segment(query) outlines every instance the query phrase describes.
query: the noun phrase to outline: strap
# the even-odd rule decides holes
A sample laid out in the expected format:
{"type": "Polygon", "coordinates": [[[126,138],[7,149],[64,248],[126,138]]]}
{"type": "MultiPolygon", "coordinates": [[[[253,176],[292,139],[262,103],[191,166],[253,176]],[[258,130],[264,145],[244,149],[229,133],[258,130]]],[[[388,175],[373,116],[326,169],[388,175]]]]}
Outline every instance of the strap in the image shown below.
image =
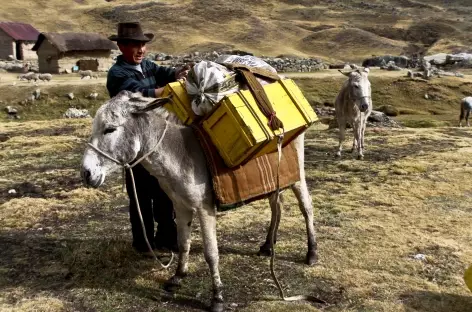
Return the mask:
{"type": "Polygon", "coordinates": [[[268,124],[270,128],[274,131],[278,129],[283,128],[283,124],[281,120],[276,117],[276,113],[271,104],[269,99],[262,86],[253,73],[249,69],[242,67],[235,69],[240,73],[241,73],[251,92],[254,97],[259,108],[262,112],[269,120],[268,124]]]}

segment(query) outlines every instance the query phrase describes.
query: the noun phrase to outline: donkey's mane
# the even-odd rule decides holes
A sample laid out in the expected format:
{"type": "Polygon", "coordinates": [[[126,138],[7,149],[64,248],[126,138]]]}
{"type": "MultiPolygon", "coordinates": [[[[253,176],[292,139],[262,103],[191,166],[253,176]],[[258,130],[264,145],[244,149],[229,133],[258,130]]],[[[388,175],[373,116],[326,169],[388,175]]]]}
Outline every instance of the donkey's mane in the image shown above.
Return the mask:
{"type": "Polygon", "coordinates": [[[169,122],[178,125],[184,125],[184,123],[180,120],[176,114],[170,111],[163,107],[160,107],[153,110],[154,114],[158,116],[160,118],[165,119],[169,122]]]}

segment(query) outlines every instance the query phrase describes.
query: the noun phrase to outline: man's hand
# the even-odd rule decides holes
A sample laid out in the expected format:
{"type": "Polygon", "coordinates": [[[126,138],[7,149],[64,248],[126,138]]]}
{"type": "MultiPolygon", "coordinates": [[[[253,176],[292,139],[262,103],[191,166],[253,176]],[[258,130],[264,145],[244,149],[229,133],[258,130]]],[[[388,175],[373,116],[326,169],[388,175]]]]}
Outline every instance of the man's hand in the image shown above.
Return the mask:
{"type": "Polygon", "coordinates": [[[183,79],[185,80],[187,77],[189,71],[194,65],[194,63],[188,63],[183,66],[176,69],[175,76],[176,80],[183,79]]]}

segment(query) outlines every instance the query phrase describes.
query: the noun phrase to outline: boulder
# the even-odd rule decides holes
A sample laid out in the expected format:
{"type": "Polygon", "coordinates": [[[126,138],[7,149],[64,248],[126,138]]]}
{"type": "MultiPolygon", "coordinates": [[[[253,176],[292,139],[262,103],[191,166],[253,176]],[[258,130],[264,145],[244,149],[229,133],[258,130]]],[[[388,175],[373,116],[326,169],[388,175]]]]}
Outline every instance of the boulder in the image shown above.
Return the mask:
{"type": "Polygon", "coordinates": [[[435,65],[446,65],[447,55],[446,53],[440,53],[438,54],[427,56],[424,57],[424,60],[428,61],[430,64],[435,65]]]}
{"type": "Polygon", "coordinates": [[[82,109],[70,108],[64,113],[64,117],[67,118],[87,118],[91,117],[87,109],[82,109]]]}
{"type": "Polygon", "coordinates": [[[399,115],[399,110],[395,107],[391,105],[383,105],[377,110],[384,113],[385,115],[394,117],[399,115]]]}

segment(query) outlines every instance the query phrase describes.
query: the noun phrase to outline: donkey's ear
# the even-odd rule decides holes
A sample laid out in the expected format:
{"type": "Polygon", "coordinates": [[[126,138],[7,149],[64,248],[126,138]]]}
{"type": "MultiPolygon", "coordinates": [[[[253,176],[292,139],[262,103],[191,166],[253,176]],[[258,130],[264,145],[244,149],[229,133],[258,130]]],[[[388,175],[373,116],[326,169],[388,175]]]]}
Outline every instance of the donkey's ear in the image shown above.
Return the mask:
{"type": "Polygon", "coordinates": [[[130,99],[131,102],[135,102],[131,104],[132,110],[131,108],[131,112],[134,114],[139,114],[144,113],[157,108],[161,107],[167,103],[170,102],[170,98],[160,98],[147,100],[151,98],[137,98],[133,99],[130,99]]]}
{"type": "Polygon", "coordinates": [[[353,71],[344,72],[341,70],[337,70],[344,75],[349,77],[352,72],[353,71]]]}

